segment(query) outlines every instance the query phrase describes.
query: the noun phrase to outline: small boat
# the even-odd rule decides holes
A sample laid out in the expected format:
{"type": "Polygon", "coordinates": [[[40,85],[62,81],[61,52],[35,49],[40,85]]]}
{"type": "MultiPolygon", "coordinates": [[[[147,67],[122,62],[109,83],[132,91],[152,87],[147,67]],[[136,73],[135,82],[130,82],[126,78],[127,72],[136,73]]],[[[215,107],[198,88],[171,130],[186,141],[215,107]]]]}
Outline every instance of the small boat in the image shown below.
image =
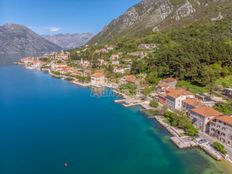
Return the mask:
{"type": "Polygon", "coordinates": [[[68,163],[66,161],[64,164],[65,169],[66,168],[68,167],[68,163]]]}

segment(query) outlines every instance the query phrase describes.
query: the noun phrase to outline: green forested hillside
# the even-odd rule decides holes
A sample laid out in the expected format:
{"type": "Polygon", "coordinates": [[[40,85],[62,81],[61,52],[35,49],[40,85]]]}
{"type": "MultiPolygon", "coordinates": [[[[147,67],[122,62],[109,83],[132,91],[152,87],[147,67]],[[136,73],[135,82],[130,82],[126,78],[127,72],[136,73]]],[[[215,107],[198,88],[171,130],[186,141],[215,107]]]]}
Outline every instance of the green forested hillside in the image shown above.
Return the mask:
{"type": "Polygon", "coordinates": [[[145,74],[147,83],[154,84],[161,78],[168,77],[175,77],[181,80],[197,86],[204,87],[201,91],[205,91],[205,87],[211,92],[217,86],[226,84],[226,87],[230,87],[231,85],[222,81],[232,74],[232,16],[228,14],[231,12],[226,10],[231,9],[231,5],[227,7],[223,6],[225,14],[222,19],[216,20],[209,19],[207,20],[199,19],[183,26],[167,28],[158,32],[152,32],[143,36],[131,36],[125,35],[103,43],[91,45],[79,54],[76,54],[76,50],[72,50],[72,60],[83,58],[91,61],[94,69],[103,69],[117,77],[112,71],[112,65],[101,66],[97,63],[99,59],[103,59],[109,62],[111,54],[120,54],[120,61],[122,68],[124,65],[124,60],[129,59],[133,62],[132,63],[130,74],[145,74]],[[97,54],[93,53],[98,49],[102,48],[107,44],[113,44],[115,49],[107,53],[97,54]],[[155,44],[156,48],[147,50],[139,48],[139,44],[155,44]],[[138,51],[145,53],[144,58],[133,56],[129,54],[138,51]]]}
{"type": "MultiPolygon", "coordinates": [[[[146,62],[144,70],[143,70],[139,69],[139,71],[153,71],[157,72],[158,76],[173,76],[201,85],[205,85],[209,83],[214,79],[211,78],[218,78],[230,74],[232,66],[232,31],[231,29],[232,23],[229,19],[222,21],[218,22],[214,22],[207,24],[201,24],[197,23],[181,29],[172,30],[157,34],[153,34],[148,36],[144,38],[144,42],[153,42],[158,43],[159,47],[147,56],[143,61],[146,62]]],[[[134,69],[138,69],[137,67],[134,67],[134,69]]]]}

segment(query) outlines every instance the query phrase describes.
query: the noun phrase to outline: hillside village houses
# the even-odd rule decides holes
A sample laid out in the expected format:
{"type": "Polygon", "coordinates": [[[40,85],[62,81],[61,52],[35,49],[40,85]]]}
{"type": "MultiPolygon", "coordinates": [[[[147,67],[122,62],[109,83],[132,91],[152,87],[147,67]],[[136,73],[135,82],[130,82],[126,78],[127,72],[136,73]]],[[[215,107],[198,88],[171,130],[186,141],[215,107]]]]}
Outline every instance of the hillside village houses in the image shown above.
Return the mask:
{"type": "Polygon", "coordinates": [[[106,82],[106,78],[104,73],[102,72],[95,72],[95,73],[91,75],[91,84],[95,86],[104,86],[106,82]]]}
{"type": "Polygon", "coordinates": [[[90,62],[87,60],[83,60],[83,57],[80,62],[80,65],[84,68],[88,68],[90,66],[90,62]]]}
{"type": "Polygon", "coordinates": [[[125,75],[127,76],[123,76],[120,80],[120,84],[132,83],[135,84],[136,82],[136,77],[133,75],[125,75]]]}
{"type": "Polygon", "coordinates": [[[116,66],[115,68],[114,66],[113,72],[115,73],[119,73],[124,74],[126,70],[125,68],[121,68],[116,66]]]}
{"type": "Polygon", "coordinates": [[[98,63],[99,62],[101,66],[104,65],[108,64],[107,63],[104,59],[98,59],[98,63]]]}
{"type": "Polygon", "coordinates": [[[31,57],[26,57],[22,59],[21,58],[21,62],[23,62],[25,66],[29,69],[33,69],[40,70],[43,64],[39,59],[31,57]]]}
{"type": "Polygon", "coordinates": [[[67,66],[69,65],[63,64],[58,64],[52,63],[51,66],[51,70],[57,72],[61,73],[62,74],[70,73],[70,75],[75,76],[80,75],[78,76],[82,75],[84,75],[80,72],[81,71],[75,68],[67,66]]]}
{"type": "Polygon", "coordinates": [[[112,45],[105,45],[103,48],[96,50],[95,51],[96,54],[103,53],[108,53],[110,51],[114,50],[114,46],[112,45]]]}
{"type": "Polygon", "coordinates": [[[65,61],[70,57],[70,53],[67,51],[63,51],[63,50],[60,52],[54,52],[48,53],[43,55],[43,57],[49,57],[53,59],[53,60],[60,61],[65,61]]]}
{"type": "Polygon", "coordinates": [[[62,71],[68,68],[69,67],[65,64],[60,64],[52,63],[51,66],[51,70],[54,71],[62,71]]]}
{"type": "Polygon", "coordinates": [[[142,51],[136,51],[134,52],[128,53],[128,55],[140,58],[141,59],[145,58],[147,55],[148,54],[142,51]]]}
{"type": "Polygon", "coordinates": [[[119,65],[121,63],[117,60],[113,60],[111,64],[114,65],[119,65]]]}
{"type": "Polygon", "coordinates": [[[57,52],[54,56],[54,59],[59,60],[63,60],[64,61],[68,59],[70,55],[70,53],[68,52],[62,51],[58,53],[57,52]]]}
{"type": "Polygon", "coordinates": [[[153,49],[157,47],[157,45],[155,44],[141,44],[137,47],[140,49],[153,49]]]}
{"type": "Polygon", "coordinates": [[[113,54],[110,58],[112,61],[117,60],[121,57],[117,54],[113,54]]]}

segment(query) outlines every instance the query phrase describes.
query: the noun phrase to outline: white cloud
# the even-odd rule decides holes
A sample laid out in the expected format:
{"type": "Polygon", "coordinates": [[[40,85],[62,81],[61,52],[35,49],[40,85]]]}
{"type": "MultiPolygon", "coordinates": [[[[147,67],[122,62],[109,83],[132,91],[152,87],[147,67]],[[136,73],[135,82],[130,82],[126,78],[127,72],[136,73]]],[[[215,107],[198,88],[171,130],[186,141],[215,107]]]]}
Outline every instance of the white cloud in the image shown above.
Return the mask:
{"type": "Polygon", "coordinates": [[[60,28],[58,27],[47,27],[48,31],[51,32],[56,32],[60,31],[60,28]]]}
{"type": "Polygon", "coordinates": [[[39,34],[50,34],[54,33],[55,35],[56,32],[60,32],[61,30],[61,28],[59,27],[55,27],[41,26],[27,26],[28,28],[39,34]]]}

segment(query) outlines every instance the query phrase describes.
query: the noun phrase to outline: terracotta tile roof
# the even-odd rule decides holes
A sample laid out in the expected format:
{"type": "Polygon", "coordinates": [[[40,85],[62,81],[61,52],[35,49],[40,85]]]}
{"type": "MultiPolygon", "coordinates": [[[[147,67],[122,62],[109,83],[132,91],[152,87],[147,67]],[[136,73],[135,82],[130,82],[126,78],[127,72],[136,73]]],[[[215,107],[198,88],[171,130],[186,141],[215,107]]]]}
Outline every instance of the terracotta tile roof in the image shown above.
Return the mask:
{"type": "Polygon", "coordinates": [[[168,83],[175,82],[178,80],[176,79],[171,77],[169,78],[163,79],[162,82],[168,83]]]}
{"type": "Polygon", "coordinates": [[[170,86],[166,83],[161,82],[156,86],[161,87],[167,87],[170,86]]]}
{"type": "Polygon", "coordinates": [[[32,63],[36,64],[37,63],[41,63],[41,61],[37,60],[32,60],[32,63]]]}
{"type": "Polygon", "coordinates": [[[226,116],[221,116],[216,118],[216,120],[222,121],[223,122],[227,124],[232,126],[232,116],[224,115],[226,116]]]}
{"type": "Polygon", "coordinates": [[[200,106],[204,106],[204,105],[199,99],[193,98],[188,98],[182,102],[184,103],[191,106],[195,107],[200,106]]]}
{"type": "Polygon", "coordinates": [[[133,75],[126,75],[128,76],[124,76],[124,79],[128,82],[135,83],[136,79],[137,78],[133,75]]]}
{"type": "Polygon", "coordinates": [[[167,96],[174,98],[174,99],[179,97],[183,95],[194,95],[192,93],[184,89],[180,88],[178,89],[168,89],[167,92],[167,96]]]}
{"type": "Polygon", "coordinates": [[[202,116],[205,117],[219,116],[222,115],[221,113],[210,107],[206,106],[202,106],[198,107],[194,109],[190,110],[193,112],[197,113],[197,114],[202,116]]]}
{"type": "Polygon", "coordinates": [[[175,90],[175,88],[168,88],[167,90],[166,88],[166,93],[169,93],[175,90]]]}
{"type": "Polygon", "coordinates": [[[104,73],[100,72],[97,72],[93,74],[92,73],[91,77],[99,78],[100,77],[104,77],[105,76],[104,73]]]}
{"type": "Polygon", "coordinates": [[[65,64],[58,64],[54,66],[57,68],[64,68],[69,67],[65,64]]]}

